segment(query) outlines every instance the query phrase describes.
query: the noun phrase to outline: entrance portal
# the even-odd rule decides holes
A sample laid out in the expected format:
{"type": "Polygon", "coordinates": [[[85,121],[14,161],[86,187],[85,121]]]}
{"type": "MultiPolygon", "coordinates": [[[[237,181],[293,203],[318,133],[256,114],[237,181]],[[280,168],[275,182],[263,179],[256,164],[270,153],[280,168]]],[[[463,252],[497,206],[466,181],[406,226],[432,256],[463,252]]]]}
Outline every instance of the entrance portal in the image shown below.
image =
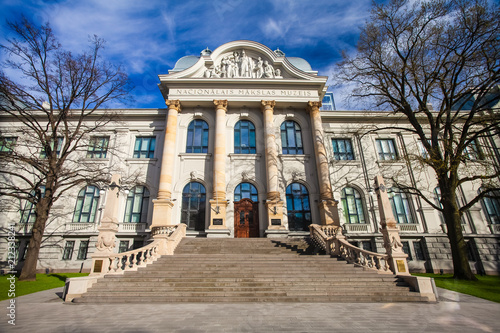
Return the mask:
{"type": "Polygon", "coordinates": [[[234,208],[235,220],[234,230],[235,238],[240,238],[259,237],[258,205],[258,202],[254,202],[250,199],[246,198],[234,203],[234,208]]]}

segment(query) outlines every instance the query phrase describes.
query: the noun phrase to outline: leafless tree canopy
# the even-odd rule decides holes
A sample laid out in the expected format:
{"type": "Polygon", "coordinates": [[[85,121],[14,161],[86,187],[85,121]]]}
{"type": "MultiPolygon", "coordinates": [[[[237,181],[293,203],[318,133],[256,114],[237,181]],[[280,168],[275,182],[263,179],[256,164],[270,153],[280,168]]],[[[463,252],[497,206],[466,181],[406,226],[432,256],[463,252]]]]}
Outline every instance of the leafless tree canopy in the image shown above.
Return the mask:
{"type": "MultiPolygon", "coordinates": [[[[453,231],[460,228],[460,216],[483,197],[489,195],[499,188],[498,150],[490,148],[494,139],[499,136],[500,60],[500,13],[498,4],[490,5],[484,0],[439,0],[423,1],[393,0],[384,5],[374,4],[371,18],[362,29],[356,53],[352,55],[344,54],[344,58],[337,68],[337,85],[356,84],[351,97],[372,101],[372,108],[393,111],[402,121],[390,128],[415,134],[419,139],[426,152],[425,156],[412,156],[416,160],[435,171],[442,196],[440,205],[434,202],[414,184],[407,184],[398,179],[392,179],[401,189],[419,195],[431,205],[444,213],[455,263],[454,243],[460,243],[461,251],[465,249],[461,230],[453,231]],[[459,186],[468,182],[480,182],[483,192],[457,208],[456,191],[459,186]],[[470,150],[481,149],[481,159],[471,155],[470,150]]],[[[455,271],[455,276],[464,278],[465,274],[455,271]]]]}
{"type": "Polygon", "coordinates": [[[105,42],[96,36],[91,37],[88,50],[78,55],[64,50],[56,38],[49,24],[39,26],[24,18],[17,22],[7,22],[8,39],[1,49],[7,57],[0,72],[0,108],[2,122],[23,125],[15,128],[16,142],[8,141],[6,133],[1,133],[3,146],[10,145],[9,151],[1,153],[2,172],[0,176],[0,194],[30,201],[36,205],[36,220],[25,266],[30,266],[34,273],[38,251],[32,249],[39,246],[51,207],[65,192],[74,187],[106,182],[110,175],[109,164],[85,162],[85,154],[91,135],[95,135],[106,125],[117,119],[117,114],[105,109],[110,102],[127,100],[131,88],[127,76],[121,69],[103,60],[100,56],[105,42]],[[30,253],[37,253],[34,259],[30,253]],[[39,190],[43,184],[45,191],[39,190]]]}

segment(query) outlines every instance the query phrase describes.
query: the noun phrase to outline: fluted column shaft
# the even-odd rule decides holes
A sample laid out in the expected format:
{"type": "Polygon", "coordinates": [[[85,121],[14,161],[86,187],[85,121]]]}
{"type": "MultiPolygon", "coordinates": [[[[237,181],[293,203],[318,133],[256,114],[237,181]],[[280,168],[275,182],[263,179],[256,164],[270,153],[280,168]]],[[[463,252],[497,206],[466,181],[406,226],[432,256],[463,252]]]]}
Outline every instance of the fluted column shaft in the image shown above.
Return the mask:
{"type": "Polygon", "coordinates": [[[321,101],[310,101],[308,104],[307,109],[310,115],[312,130],[314,150],[315,151],[317,171],[320,194],[320,201],[318,205],[322,224],[327,225],[331,224],[340,225],[338,213],[337,203],[334,199],[330,178],[329,165],[324,142],[324,135],[320,113],[321,101]]]}
{"type": "Polygon", "coordinates": [[[166,127],[160,173],[159,189],[157,199],[153,201],[153,216],[151,228],[169,225],[171,225],[173,203],[171,199],[172,193],[172,182],[175,159],[175,146],[177,126],[177,120],[178,114],[181,110],[180,100],[166,100],[166,103],[169,108],[166,123],[166,127]]]}
{"type": "Polygon", "coordinates": [[[278,154],[276,148],[276,141],[273,114],[275,105],[275,101],[261,101],[261,108],[263,113],[264,119],[265,151],[265,156],[267,176],[267,197],[266,204],[268,220],[268,230],[277,229],[284,229],[283,222],[283,202],[279,193],[278,174],[278,154]]]}
{"type": "Polygon", "coordinates": [[[213,197],[210,201],[210,224],[209,229],[227,229],[226,222],[226,211],[227,203],[225,190],[226,186],[225,168],[226,164],[226,136],[225,123],[227,107],[227,100],[214,100],[216,116],[215,127],[215,142],[214,153],[213,176],[213,197]]]}
{"type": "Polygon", "coordinates": [[[225,173],[226,157],[226,142],[225,119],[227,108],[227,100],[214,100],[216,116],[215,133],[214,163],[214,170],[213,174],[214,180],[213,197],[214,199],[225,200],[226,193],[225,192],[226,182],[225,178],[226,172],[225,173]]]}
{"type": "Polygon", "coordinates": [[[177,121],[178,113],[181,109],[179,100],[167,100],[166,103],[169,107],[166,122],[166,129],[164,141],[163,152],[161,162],[161,168],[158,199],[170,199],[172,191],[172,181],[174,165],[175,151],[175,144],[177,125],[177,121]]]}

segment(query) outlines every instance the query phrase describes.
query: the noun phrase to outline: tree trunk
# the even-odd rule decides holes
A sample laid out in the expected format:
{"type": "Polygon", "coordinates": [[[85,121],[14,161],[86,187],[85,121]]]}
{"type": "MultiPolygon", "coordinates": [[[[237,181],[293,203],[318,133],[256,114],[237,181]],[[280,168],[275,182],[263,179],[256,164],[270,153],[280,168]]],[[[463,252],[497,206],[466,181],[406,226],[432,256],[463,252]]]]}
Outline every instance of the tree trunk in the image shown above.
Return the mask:
{"type": "Polygon", "coordinates": [[[36,271],[39,254],[44,232],[45,227],[48,219],[48,213],[50,209],[50,204],[46,197],[37,203],[35,208],[37,214],[35,222],[33,226],[32,233],[29,244],[24,265],[22,269],[20,274],[19,281],[36,281],[36,271]]]}
{"type": "Polygon", "coordinates": [[[457,206],[455,197],[442,200],[444,212],[443,210],[444,219],[447,227],[447,232],[451,248],[452,256],[453,260],[454,276],[455,279],[468,280],[477,280],[470,267],[467,252],[467,245],[463,236],[461,221],[461,217],[457,206]]]}

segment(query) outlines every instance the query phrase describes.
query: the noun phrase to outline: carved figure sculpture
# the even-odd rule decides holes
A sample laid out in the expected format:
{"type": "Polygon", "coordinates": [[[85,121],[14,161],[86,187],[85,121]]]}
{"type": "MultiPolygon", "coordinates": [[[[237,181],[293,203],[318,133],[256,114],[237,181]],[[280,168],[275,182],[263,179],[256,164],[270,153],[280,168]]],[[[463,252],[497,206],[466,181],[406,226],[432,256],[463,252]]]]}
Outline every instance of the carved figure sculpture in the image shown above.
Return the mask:
{"type": "Polygon", "coordinates": [[[115,243],[115,237],[114,233],[100,233],[99,236],[96,246],[100,251],[112,251],[112,249],[116,246],[115,243]]]}
{"type": "Polygon", "coordinates": [[[251,77],[251,64],[252,62],[250,58],[246,55],[244,49],[241,53],[240,64],[240,77],[251,77]]]}
{"type": "Polygon", "coordinates": [[[264,71],[263,65],[263,61],[261,57],[258,57],[256,64],[253,71],[254,73],[254,77],[257,78],[262,78],[264,71]]]}
{"type": "Polygon", "coordinates": [[[273,78],[274,76],[274,70],[273,66],[268,63],[268,61],[264,61],[264,77],[267,78],[273,78]]]}

